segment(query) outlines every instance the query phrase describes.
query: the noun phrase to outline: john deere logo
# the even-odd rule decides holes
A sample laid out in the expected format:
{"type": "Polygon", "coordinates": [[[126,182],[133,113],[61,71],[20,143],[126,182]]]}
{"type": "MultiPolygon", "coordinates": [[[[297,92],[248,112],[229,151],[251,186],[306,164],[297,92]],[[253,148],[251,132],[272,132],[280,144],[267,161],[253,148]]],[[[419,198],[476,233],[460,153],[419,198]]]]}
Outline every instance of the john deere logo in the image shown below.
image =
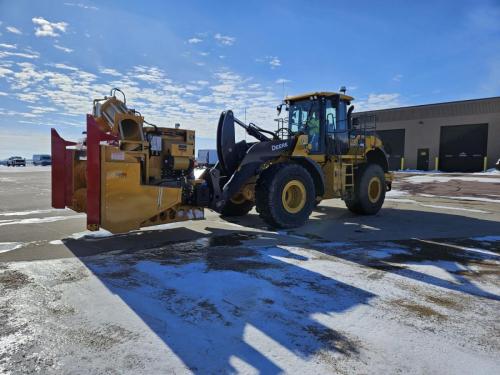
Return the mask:
{"type": "Polygon", "coordinates": [[[286,147],[289,145],[285,142],[286,143],[282,143],[277,145],[273,145],[271,146],[272,150],[272,151],[276,151],[286,147]]]}

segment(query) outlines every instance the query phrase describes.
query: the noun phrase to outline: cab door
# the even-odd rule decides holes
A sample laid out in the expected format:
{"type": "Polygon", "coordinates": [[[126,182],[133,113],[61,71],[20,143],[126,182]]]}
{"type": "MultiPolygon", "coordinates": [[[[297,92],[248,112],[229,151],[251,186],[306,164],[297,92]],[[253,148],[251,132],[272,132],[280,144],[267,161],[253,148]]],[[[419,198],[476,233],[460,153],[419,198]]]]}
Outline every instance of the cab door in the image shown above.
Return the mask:
{"type": "Polygon", "coordinates": [[[330,155],[339,155],[346,154],[349,148],[347,123],[346,102],[334,98],[327,98],[324,103],[324,120],[326,131],[326,139],[327,153],[330,155]]]}

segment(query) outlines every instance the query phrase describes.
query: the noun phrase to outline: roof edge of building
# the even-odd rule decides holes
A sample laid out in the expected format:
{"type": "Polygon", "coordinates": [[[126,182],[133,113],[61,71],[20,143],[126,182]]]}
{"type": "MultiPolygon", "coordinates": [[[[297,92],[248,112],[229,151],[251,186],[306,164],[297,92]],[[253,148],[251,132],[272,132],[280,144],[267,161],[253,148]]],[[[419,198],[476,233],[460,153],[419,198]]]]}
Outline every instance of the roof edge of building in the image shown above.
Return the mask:
{"type": "Polygon", "coordinates": [[[354,112],[354,114],[364,114],[369,113],[382,112],[402,110],[419,108],[426,107],[431,107],[443,105],[454,104],[464,103],[477,102],[491,100],[495,100],[495,99],[500,101],[500,96],[492,96],[494,97],[479,98],[475,99],[471,99],[452,101],[435,103],[425,104],[414,105],[398,107],[379,109],[362,111],[358,112],[354,112]]]}

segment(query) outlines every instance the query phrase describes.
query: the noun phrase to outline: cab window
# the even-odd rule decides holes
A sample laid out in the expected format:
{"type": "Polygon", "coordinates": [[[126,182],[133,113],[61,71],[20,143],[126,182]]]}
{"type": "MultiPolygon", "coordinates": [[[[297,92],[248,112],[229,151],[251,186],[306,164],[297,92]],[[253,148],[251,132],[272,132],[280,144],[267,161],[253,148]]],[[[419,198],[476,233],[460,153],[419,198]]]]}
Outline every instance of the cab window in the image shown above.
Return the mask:
{"type": "Polygon", "coordinates": [[[327,127],[327,133],[342,132],[346,130],[347,125],[345,115],[345,102],[341,101],[337,102],[331,99],[327,99],[325,102],[325,119],[327,127]]]}

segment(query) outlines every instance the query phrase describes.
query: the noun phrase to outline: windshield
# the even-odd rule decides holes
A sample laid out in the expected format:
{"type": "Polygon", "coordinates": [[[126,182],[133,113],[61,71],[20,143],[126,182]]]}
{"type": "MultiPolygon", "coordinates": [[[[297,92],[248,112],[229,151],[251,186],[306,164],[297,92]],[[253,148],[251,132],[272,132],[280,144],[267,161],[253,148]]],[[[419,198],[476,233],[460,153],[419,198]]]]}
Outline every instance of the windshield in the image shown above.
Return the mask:
{"type": "Polygon", "coordinates": [[[301,131],[305,132],[306,125],[311,126],[319,126],[319,104],[317,101],[305,100],[296,102],[290,105],[289,112],[289,128],[290,132],[295,133],[301,131]]]}

